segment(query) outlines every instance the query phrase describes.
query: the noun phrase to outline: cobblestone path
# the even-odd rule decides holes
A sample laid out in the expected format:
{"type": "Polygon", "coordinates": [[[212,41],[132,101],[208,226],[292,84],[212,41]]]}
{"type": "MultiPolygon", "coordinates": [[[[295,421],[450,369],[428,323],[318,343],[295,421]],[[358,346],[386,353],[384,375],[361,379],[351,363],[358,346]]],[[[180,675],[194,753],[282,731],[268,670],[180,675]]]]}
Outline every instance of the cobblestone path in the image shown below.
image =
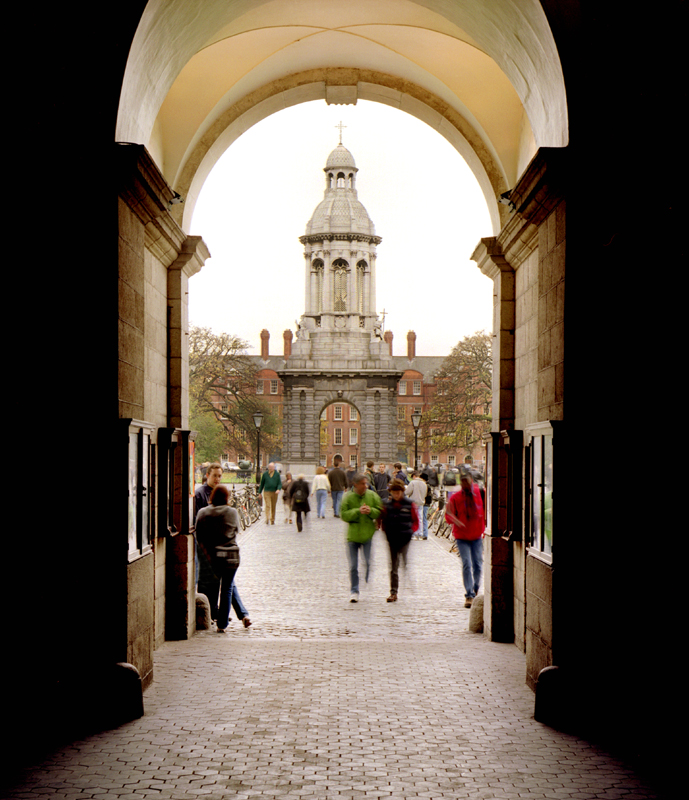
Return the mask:
{"type": "Polygon", "coordinates": [[[382,533],[374,538],[372,575],[357,604],[350,603],[343,523],[331,516],[323,520],[310,519],[302,534],[280,520],[274,527],[260,522],[240,536],[242,563],[236,581],[254,624],[247,630],[234,619],[225,635],[200,631],[191,641],[167,643],[155,653],[155,682],[146,693],[144,718],[68,746],[29,770],[9,796],[15,798],[170,800],[237,798],[255,800],[455,798],[579,800],[658,797],[628,766],[584,741],[553,730],[533,721],[534,696],[525,685],[524,657],[513,645],[495,644],[467,631],[469,612],[464,609],[459,562],[445,540],[412,541],[409,570],[401,576],[400,601],[388,604],[387,548],[382,533]]]}

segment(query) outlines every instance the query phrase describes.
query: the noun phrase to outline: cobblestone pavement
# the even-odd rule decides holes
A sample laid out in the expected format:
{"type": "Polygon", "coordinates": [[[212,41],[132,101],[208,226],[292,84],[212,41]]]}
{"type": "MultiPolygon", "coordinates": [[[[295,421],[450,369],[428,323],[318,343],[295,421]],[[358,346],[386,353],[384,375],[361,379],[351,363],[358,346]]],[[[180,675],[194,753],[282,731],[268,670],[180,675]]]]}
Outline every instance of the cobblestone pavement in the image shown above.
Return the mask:
{"type": "Polygon", "coordinates": [[[372,575],[357,604],[350,603],[343,525],[339,519],[309,520],[302,535],[280,518],[275,527],[259,522],[240,537],[242,562],[236,581],[254,624],[247,630],[234,619],[225,635],[202,631],[190,641],[167,643],[155,653],[155,682],[146,693],[144,718],[62,748],[44,763],[27,770],[10,798],[178,799],[235,797],[250,800],[326,798],[466,798],[630,799],[658,797],[626,764],[584,741],[533,721],[534,696],[525,685],[524,656],[512,645],[489,643],[483,636],[468,633],[459,562],[445,540],[412,541],[409,570],[401,576],[400,601],[388,604],[387,550],[381,533],[374,538],[372,575]]]}

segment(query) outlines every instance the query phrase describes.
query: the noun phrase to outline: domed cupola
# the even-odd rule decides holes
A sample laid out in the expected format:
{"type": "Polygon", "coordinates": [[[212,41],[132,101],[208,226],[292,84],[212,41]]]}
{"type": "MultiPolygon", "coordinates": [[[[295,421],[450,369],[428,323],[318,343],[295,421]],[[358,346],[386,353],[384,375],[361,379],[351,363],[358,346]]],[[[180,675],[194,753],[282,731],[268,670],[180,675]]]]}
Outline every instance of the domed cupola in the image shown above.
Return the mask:
{"type": "Polygon", "coordinates": [[[306,285],[305,309],[293,354],[308,350],[314,358],[319,352],[322,356],[333,344],[329,337],[331,332],[351,334],[364,350],[358,351],[350,344],[358,354],[355,359],[364,359],[363,351],[370,353],[371,335],[378,342],[378,331],[381,325],[376,312],[375,293],[376,247],[381,241],[365,208],[358,199],[355,184],[357,169],[354,158],[341,141],[328,156],[325,169],[326,185],[323,199],[316,207],[300,241],[304,246],[306,285]]]}
{"type": "Polygon", "coordinates": [[[319,203],[306,227],[305,236],[317,234],[338,233],[342,234],[349,232],[366,236],[375,236],[375,227],[362,203],[358,200],[356,188],[356,174],[358,170],[354,158],[349,150],[340,143],[329,155],[324,170],[326,177],[326,187],[323,200],[319,203]]]}

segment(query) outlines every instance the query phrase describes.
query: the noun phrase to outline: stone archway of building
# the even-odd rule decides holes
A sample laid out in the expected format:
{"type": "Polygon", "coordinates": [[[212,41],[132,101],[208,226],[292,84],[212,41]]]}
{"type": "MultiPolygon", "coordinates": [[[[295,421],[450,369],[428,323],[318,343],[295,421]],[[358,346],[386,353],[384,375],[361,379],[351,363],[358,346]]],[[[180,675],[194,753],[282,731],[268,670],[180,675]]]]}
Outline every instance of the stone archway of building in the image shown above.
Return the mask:
{"type": "Polygon", "coordinates": [[[510,188],[506,178],[493,155],[468,121],[439,97],[405,80],[371,70],[334,68],[294,74],[256,90],[225,111],[197,143],[177,173],[174,188],[186,201],[172,209],[183,229],[190,229],[196,203],[204,183],[215,164],[236,139],[257,123],[276,112],[302,103],[319,100],[329,101],[335,90],[344,90],[339,96],[347,98],[346,102],[353,103],[360,99],[390,105],[423,121],[445,138],[467,163],[478,182],[487,204],[494,234],[499,232],[507,217],[508,207],[498,203],[499,196],[510,188]]]}
{"type": "Polygon", "coordinates": [[[222,0],[206,0],[202,16],[184,0],[149,0],[130,48],[119,104],[116,140],[146,145],[167,181],[187,202],[173,209],[177,221],[187,231],[200,186],[217,159],[238,135],[278,109],[315,99],[348,104],[360,98],[392,105],[425,121],[454,145],[474,172],[488,204],[496,235],[507,213],[497,199],[513,186],[539,147],[565,147],[569,139],[566,91],[559,55],[541,0],[474,0],[450,5],[442,0],[391,0],[386,5],[354,0],[344,6],[334,0],[302,0],[294,3],[266,0],[228,4],[222,0]]]}
{"type": "Polygon", "coordinates": [[[363,371],[355,376],[335,373],[306,377],[303,372],[286,370],[278,373],[285,384],[283,425],[285,446],[283,462],[288,464],[291,472],[311,473],[320,460],[320,420],[322,412],[329,406],[335,404],[347,404],[355,408],[359,417],[359,466],[367,459],[394,461],[396,438],[396,386],[401,373],[393,371],[363,371]]]}
{"type": "Polygon", "coordinates": [[[321,449],[319,463],[324,466],[331,466],[334,456],[339,455],[346,467],[350,465],[352,454],[356,455],[356,464],[361,467],[361,428],[363,421],[362,412],[351,398],[338,397],[330,402],[325,404],[318,415],[318,424],[321,449]],[[322,418],[329,408],[335,409],[338,405],[343,407],[342,415],[338,421],[336,409],[332,420],[322,418]],[[339,427],[343,433],[340,443],[336,442],[335,430],[339,427]],[[349,432],[352,428],[357,430],[356,442],[352,443],[349,432]],[[332,431],[333,436],[324,442],[323,437],[324,422],[328,437],[332,431]],[[347,407],[356,411],[356,417],[352,419],[351,411],[346,411],[347,407]]]}

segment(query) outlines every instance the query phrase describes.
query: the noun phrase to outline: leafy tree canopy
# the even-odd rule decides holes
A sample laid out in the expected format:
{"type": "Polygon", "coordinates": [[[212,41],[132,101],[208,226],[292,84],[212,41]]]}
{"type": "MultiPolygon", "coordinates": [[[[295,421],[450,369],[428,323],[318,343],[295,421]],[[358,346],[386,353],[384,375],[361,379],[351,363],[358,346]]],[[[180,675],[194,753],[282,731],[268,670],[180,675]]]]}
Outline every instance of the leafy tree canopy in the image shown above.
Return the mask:
{"type": "Polygon", "coordinates": [[[279,418],[271,413],[269,404],[259,399],[256,394],[256,378],[258,370],[256,364],[246,353],[248,343],[235,336],[227,333],[216,334],[211,329],[191,325],[189,332],[189,381],[190,403],[198,415],[209,414],[219,421],[225,432],[224,445],[219,452],[228,449],[255,452],[256,430],[252,415],[259,410],[265,415],[261,430],[261,443],[268,449],[274,449],[279,432],[279,418]]]}
{"type": "Polygon", "coordinates": [[[433,444],[433,449],[445,450],[471,446],[481,440],[482,436],[490,430],[492,391],[492,336],[483,330],[465,338],[456,345],[443,363],[436,377],[436,393],[429,411],[424,414],[423,425],[427,436],[433,444]]]}

